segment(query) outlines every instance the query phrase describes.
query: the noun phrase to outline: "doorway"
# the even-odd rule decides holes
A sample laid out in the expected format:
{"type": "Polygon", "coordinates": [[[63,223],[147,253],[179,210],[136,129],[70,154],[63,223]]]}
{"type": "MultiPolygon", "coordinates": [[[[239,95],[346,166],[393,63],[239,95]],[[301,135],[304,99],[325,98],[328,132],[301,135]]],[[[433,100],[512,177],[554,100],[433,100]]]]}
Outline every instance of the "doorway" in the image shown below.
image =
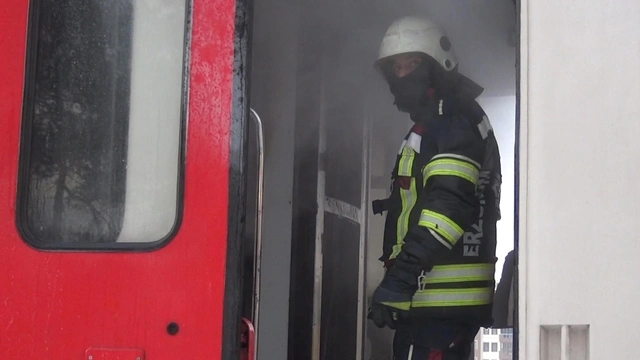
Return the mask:
{"type": "MultiPolygon", "coordinates": [[[[353,359],[378,360],[391,359],[391,331],[379,329],[365,319],[371,294],[381,279],[383,270],[380,262],[383,218],[372,214],[369,200],[386,197],[395,154],[410,124],[408,118],[396,110],[387,86],[372,68],[380,41],[388,25],[397,18],[411,14],[431,18],[443,26],[451,39],[460,62],[460,71],[485,88],[479,100],[491,120],[501,150],[503,180],[501,205],[502,219],[498,224],[498,241],[496,281],[500,280],[504,259],[514,246],[514,149],[516,129],[516,10],[513,0],[464,2],[420,1],[323,1],[255,0],[253,7],[250,105],[263,118],[265,135],[264,207],[261,308],[258,356],[264,359],[353,359]]],[[[480,360],[512,359],[509,330],[494,329],[478,333],[475,357],[480,360]]]]}

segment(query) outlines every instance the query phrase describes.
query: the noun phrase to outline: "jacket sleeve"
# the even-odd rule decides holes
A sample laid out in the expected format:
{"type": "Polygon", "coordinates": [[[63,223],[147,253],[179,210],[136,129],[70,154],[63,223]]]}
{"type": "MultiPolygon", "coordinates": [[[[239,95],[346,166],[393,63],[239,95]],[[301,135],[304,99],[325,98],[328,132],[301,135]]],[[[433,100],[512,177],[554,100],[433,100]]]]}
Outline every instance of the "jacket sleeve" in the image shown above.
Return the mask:
{"type": "Polygon", "coordinates": [[[429,127],[429,141],[436,144],[436,154],[422,169],[424,185],[420,203],[420,214],[418,222],[411,227],[405,238],[403,247],[394,265],[417,276],[422,270],[430,270],[437,259],[442,259],[461,240],[466,229],[470,228],[476,220],[479,209],[479,200],[475,194],[486,145],[479,132],[464,118],[437,118],[429,127]]]}

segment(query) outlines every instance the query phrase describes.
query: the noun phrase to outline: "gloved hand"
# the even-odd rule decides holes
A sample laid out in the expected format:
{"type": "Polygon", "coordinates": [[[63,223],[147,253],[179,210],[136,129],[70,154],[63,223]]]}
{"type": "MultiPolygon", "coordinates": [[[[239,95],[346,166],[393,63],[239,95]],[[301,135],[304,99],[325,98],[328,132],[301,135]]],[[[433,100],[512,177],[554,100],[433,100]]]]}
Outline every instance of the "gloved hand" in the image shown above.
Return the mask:
{"type": "Polygon", "coordinates": [[[417,278],[414,276],[395,267],[391,267],[386,273],[384,278],[373,294],[372,303],[368,316],[375,324],[379,328],[386,326],[395,330],[397,321],[407,317],[410,309],[412,296],[417,289],[417,278]]]}
{"type": "Polygon", "coordinates": [[[392,264],[385,262],[385,266],[390,266],[378,288],[374,291],[371,307],[368,316],[379,327],[389,326],[391,329],[395,329],[397,320],[408,317],[412,298],[418,287],[418,278],[423,271],[430,271],[433,265],[432,259],[438,256],[437,251],[449,251],[437,241],[428,239],[432,236],[429,231],[416,225],[408,233],[401,251],[392,264]]]}

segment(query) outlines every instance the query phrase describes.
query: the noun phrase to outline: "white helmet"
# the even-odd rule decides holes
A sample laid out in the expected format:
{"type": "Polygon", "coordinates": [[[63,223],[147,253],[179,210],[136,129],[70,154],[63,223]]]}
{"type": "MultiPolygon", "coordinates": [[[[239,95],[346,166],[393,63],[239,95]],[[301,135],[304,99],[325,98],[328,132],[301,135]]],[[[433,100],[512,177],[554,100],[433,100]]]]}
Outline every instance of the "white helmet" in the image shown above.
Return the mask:
{"type": "Polygon", "coordinates": [[[444,70],[449,71],[453,70],[458,63],[450,42],[446,34],[437,24],[425,19],[410,16],[399,19],[390,25],[382,41],[379,51],[378,61],[375,63],[378,68],[381,62],[388,57],[404,53],[418,52],[423,53],[429,56],[442,66],[444,70]]]}

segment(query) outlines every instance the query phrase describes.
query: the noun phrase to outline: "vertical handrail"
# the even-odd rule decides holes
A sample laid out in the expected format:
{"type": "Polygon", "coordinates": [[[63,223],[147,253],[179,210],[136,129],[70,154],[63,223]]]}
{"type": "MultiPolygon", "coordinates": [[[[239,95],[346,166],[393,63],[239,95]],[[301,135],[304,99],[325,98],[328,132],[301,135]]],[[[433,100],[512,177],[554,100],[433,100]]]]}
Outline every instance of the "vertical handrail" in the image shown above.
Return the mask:
{"type": "Polygon", "coordinates": [[[253,360],[257,360],[259,334],[258,330],[259,326],[260,295],[261,283],[262,236],[264,176],[264,141],[263,124],[257,112],[250,108],[251,116],[256,124],[258,147],[257,151],[258,155],[257,184],[257,202],[256,206],[257,212],[255,247],[254,249],[253,284],[254,299],[252,313],[252,318],[254,330],[253,353],[253,360]]]}
{"type": "MultiPolygon", "coordinates": [[[[324,163],[324,158],[326,151],[326,129],[324,109],[321,110],[318,133],[318,153],[317,164],[318,168],[317,177],[317,207],[314,252],[314,270],[313,283],[312,316],[311,360],[320,360],[323,351],[321,351],[322,343],[322,318],[323,264],[324,259],[323,248],[324,227],[325,219],[325,191],[326,173],[324,163]]],[[[320,98],[320,103],[324,104],[324,98],[320,98]]]]}
{"type": "Polygon", "coordinates": [[[369,220],[370,188],[370,182],[371,176],[370,172],[371,156],[371,118],[369,113],[365,113],[363,119],[363,140],[362,149],[363,153],[362,164],[362,174],[360,214],[359,262],[358,275],[358,326],[356,336],[356,359],[363,359],[364,357],[367,334],[367,314],[368,310],[366,286],[367,287],[366,277],[367,273],[367,244],[369,220]]]}

